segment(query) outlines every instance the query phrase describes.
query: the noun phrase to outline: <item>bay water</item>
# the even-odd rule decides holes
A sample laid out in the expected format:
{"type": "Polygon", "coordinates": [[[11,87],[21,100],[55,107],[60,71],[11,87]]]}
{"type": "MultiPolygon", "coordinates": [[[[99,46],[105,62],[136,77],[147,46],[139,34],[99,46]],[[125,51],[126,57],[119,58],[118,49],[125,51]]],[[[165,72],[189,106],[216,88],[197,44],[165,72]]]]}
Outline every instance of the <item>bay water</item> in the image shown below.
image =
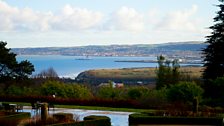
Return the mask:
{"type": "Polygon", "coordinates": [[[51,67],[57,72],[60,77],[67,77],[74,78],[80,73],[87,70],[96,69],[107,69],[118,68],[122,68],[151,67],[156,67],[157,63],[129,62],[114,62],[117,61],[126,61],[147,60],[156,60],[156,57],[93,57],[73,56],[53,55],[18,55],[17,58],[18,61],[24,60],[28,60],[29,61],[33,64],[35,68],[35,72],[32,74],[37,74],[41,72],[43,70],[45,70],[51,67]]]}

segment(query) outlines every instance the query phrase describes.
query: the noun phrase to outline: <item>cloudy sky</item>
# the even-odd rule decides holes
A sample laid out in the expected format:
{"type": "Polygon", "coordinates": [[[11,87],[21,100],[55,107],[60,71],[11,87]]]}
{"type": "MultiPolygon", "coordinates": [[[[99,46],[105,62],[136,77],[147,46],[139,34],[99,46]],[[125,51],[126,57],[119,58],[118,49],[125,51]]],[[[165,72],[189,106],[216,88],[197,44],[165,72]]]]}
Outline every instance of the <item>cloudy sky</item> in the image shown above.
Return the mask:
{"type": "Polygon", "coordinates": [[[44,47],[61,46],[65,47],[72,46],[95,45],[128,44],[148,44],[183,41],[204,41],[206,35],[209,35],[210,31],[208,27],[212,25],[215,12],[219,9],[214,5],[218,5],[218,0],[0,0],[0,40],[7,41],[8,47],[12,48],[17,47],[44,47]]]}

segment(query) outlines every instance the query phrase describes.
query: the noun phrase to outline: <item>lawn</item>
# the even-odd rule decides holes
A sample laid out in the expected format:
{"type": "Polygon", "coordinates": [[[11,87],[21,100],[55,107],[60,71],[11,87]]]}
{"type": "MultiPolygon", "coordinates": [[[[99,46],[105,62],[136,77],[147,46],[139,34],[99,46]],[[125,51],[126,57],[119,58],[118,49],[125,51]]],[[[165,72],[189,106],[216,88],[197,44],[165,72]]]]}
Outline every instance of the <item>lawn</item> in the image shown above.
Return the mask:
{"type": "MultiPolygon", "coordinates": [[[[157,110],[151,109],[141,109],[125,108],[117,108],[107,107],[91,106],[86,106],[70,105],[55,105],[55,108],[65,108],[74,109],[78,109],[93,110],[100,110],[111,111],[115,111],[130,112],[139,112],[137,113],[146,112],[153,112],[157,110]]],[[[19,104],[25,106],[31,106],[31,104],[30,103],[18,102],[4,102],[6,103],[15,104],[19,104]]]]}

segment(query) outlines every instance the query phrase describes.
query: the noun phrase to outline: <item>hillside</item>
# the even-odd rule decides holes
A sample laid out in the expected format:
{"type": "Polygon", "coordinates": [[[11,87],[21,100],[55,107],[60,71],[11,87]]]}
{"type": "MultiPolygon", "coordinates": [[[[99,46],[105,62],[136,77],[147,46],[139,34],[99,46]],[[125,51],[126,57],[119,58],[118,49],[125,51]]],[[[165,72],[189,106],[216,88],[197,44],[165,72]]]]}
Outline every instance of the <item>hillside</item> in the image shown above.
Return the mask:
{"type": "Polygon", "coordinates": [[[200,50],[206,46],[207,45],[201,42],[177,42],[175,43],[155,44],[150,44],[130,45],[122,45],[94,46],[87,46],[67,47],[56,47],[36,48],[13,48],[12,51],[17,54],[20,55],[61,55],[80,56],[87,56],[85,55],[92,56],[156,56],[161,54],[166,55],[172,57],[183,57],[187,56],[200,57],[200,50]]]}
{"type": "MultiPolygon", "coordinates": [[[[77,76],[76,81],[80,83],[86,83],[91,84],[98,85],[102,83],[106,83],[110,80],[115,82],[118,83],[123,83],[131,85],[134,84],[155,84],[156,80],[156,68],[125,68],[121,69],[107,69],[89,70],[81,73],[77,76]]],[[[201,75],[202,67],[192,67],[188,66],[188,67],[180,67],[181,75],[185,75],[186,78],[191,79],[200,79],[201,75]]]]}

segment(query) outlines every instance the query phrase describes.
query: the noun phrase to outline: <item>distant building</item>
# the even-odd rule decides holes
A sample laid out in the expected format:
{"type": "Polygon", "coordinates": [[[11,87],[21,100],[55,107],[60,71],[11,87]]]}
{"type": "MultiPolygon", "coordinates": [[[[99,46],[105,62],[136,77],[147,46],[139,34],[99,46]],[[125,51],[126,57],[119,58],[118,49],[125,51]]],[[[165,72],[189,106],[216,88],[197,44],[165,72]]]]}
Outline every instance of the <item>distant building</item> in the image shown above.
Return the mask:
{"type": "Polygon", "coordinates": [[[124,86],[124,84],[122,83],[116,83],[115,87],[118,88],[123,88],[124,86]]]}
{"type": "Polygon", "coordinates": [[[112,88],[123,88],[124,86],[124,84],[122,83],[118,83],[113,82],[109,83],[102,83],[98,86],[101,87],[107,87],[112,86],[112,88]]]}

